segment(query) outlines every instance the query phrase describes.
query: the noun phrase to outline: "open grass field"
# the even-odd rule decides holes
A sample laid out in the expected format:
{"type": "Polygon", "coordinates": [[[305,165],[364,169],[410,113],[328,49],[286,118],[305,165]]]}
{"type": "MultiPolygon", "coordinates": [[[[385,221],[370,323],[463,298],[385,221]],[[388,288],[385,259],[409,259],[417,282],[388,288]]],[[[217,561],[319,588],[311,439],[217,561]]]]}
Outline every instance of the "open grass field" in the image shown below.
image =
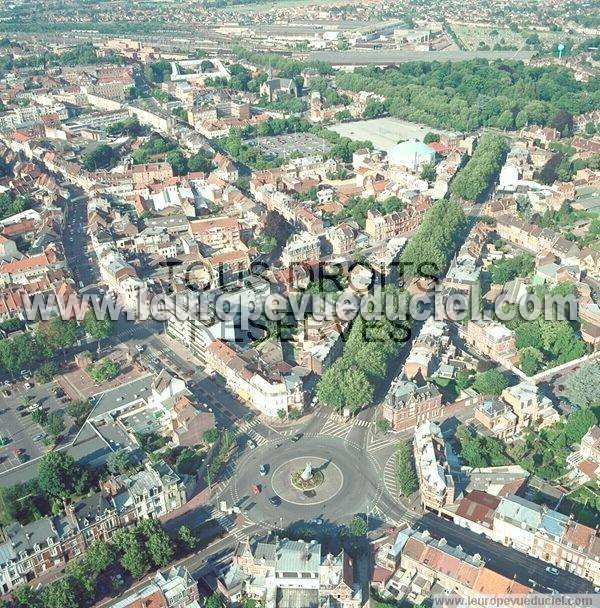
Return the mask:
{"type": "Polygon", "coordinates": [[[387,151],[400,141],[411,139],[417,139],[422,140],[426,133],[431,132],[443,134],[443,131],[390,117],[378,118],[378,119],[355,121],[333,125],[328,128],[342,135],[354,140],[366,140],[371,141],[376,149],[387,151]]]}
{"type": "Polygon", "coordinates": [[[467,50],[476,50],[484,44],[492,48],[497,44],[504,46],[513,46],[519,49],[525,49],[529,48],[525,41],[530,36],[537,34],[544,48],[555,48],[560,43],[567,43],[569,36],[564,32],[537,31],[525,29],[515,32],[508,28],[494,27],[468,26],[453,24],[452,28],[467,50]]]}

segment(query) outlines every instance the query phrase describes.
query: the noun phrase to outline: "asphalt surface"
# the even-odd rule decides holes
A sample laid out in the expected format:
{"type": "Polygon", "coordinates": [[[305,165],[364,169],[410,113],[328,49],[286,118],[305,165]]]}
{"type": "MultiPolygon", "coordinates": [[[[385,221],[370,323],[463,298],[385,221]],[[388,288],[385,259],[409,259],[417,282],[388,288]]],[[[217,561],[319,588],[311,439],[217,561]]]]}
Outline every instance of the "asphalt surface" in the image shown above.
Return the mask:
{"type": "Polygon", "coordinates": [[[535,589],[541,592],[545,592],[549,589],[553,589],[561,593],[593,593],[594,589],[592,583],[565,571],[561,569],[559,576],[553,575],[546,571],[548,564],[516,550],[494,542],[433,514],[427,514],[418,520],[417,525],[422,529],[427,529],[439,538],[445,537],[450,545],[461,545],[465,551],[472,554],[479,553],[492,569],[508,577],[513,577],[522,584],[532,586],[530,580],[536,583],[535,589]]]}
{"type": "MultiPolygon", "coordinates": [[[[296,522],[320,518],[331,523],[346,523],[358,513],[372,513],[383,490],[377,462],[365,456],[360,446],[336,437],[303,437],[295,443],[291,438],[281,438],[269,441],[266,445],[245,451],[237,466],[235,477],[228,494],[232,503],[242,509],[247,520],[254,523],[270,524],[274,527],[283,527],[296,522]],[[329,500],[315,504],[301,504],[302,498],[299,492],[288,499],[272,482],[273,475],[281,466],[294,459],[304,462],[318,462],[320,458],[327,463],[323,468],[326,479],[328,475],[327,466],[335,465],[342,475],[341,486],[329,500]],[[283,499],[278,507],[272,504],[269,499],[280,494],[283,499]],[[269,467],[268,475],[262,477],[258,471],[263,463],[269,467]],[[251,491],[254,484],[262,486],[262,492],[255,497],[251,491]]],[[[337,484],[339,473],[331,468],[331,477],[335,475],[337,484]]],[[[317,502],[319,493],[317,488],[317,502]]]]}

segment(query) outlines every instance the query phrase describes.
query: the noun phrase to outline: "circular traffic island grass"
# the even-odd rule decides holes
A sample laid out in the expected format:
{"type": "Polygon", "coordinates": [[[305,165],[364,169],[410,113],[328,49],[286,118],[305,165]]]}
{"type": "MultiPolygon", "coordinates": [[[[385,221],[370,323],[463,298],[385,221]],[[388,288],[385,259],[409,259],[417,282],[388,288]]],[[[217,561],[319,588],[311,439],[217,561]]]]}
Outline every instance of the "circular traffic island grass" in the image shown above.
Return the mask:
{"type": "Polygon", "coordinates": [[[295,472],[291,475],[291,482],[293,486],[297,489],[305,491],[307,490],[311,490],[320,486],[324,481],[324,474],[322,471],[314,470],[311,478],[307,480],[303,480],[301,476],[304,470],[300,470],[295,472]]]}

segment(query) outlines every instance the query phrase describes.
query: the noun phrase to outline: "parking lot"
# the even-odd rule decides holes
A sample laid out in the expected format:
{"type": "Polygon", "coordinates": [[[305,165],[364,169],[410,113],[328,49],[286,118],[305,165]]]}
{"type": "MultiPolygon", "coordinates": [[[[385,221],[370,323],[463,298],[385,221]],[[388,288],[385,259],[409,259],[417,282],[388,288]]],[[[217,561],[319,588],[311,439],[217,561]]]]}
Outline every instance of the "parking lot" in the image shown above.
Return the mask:
{"type": "MultiPolygon", "coordinates": [[[[14,468],[22,463],[13,451],[22,450],[23,462],[40,457],[50,448],[44,444],[42,436],[45,432],[40,425],[33,422],[31,415],[24,406],[24,396],[28,397],[31,403],[38,403],[47,413],[60,411],[64,411],[68,400],[63,397],[64,402],[55,396],[52,389],[55,385],[51,384],[40,385],[31,380],[33,387],[27,390],[23,381],[14,382],[11,387],[2,387],[4,391],[0,395],[0,436],[7,443],[0,447],[0,475],[14,468]],[[10,391],[10,395],[3,394],[6,390],[10,391]]],[[[72,420],[65,415],[66,431],[61,443],[68,442],[72,433],[76,432],[72,420]]]]}
{"type": "Polygon", "coordinates": [[[304,156],[326,153],[331,149],[331,144],[309,133],[291,133],[283,135],[267,137],[259,137],[248,141],[251,145],[256,146],[269,158],[288,157],[295,153],[304,156]]]}

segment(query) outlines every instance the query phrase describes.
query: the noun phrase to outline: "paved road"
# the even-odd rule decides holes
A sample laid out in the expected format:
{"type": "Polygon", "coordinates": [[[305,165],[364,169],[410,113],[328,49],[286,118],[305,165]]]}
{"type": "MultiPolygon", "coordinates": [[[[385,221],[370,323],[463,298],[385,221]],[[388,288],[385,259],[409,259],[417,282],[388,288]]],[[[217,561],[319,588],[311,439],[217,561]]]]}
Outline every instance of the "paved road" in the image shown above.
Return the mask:
{"type": "Polygon", "coordinates": [[[342,438],[321,436],[317,438],[304,437],[295,443],[289,438],[279,438],[255,449],[247,450],[240,459],[236,469],[235,476],[225,496],[229,497],[229,502],[247,510],[246,518],[255,523],[268,523],[275,527],[281,527],[297,522],[320,518],[332,523],[345,523],[358,513],[373,512],[383,491],[380,472],[376,461],[365,456],[360,446],[346,441],[342,438]],[[291,487],[279,479],[274,488],[273,475],[289,461],[297,459],[302,468],[306,462],[318,463],[325,460],[324,474],[328,482],[335,479],[334,487],[328,493],[327,500],[322,502],[322,491],[317,489],[315,497],[306,499],[301,492],[291,491],[291,487]],[[251,486],[259,483],[264,490],[257,496],[252,495],[251,486]],[[275,495],[281,496],[283,500],[279,506],[272,505],[268,500],[275,495]],[[259,469],[264,463],[270,468],[267,476],[260,476],[259,469]],[[290,489],[289,496],[280,491],[280,487],[290,489]]]}
{"type": "Polygon", "coordinates": [[[549,588],[554,589],[561,593],[581,593],[594,592],[592,583],[565,571],[560,570],[560,575],[554,576],[546,571],[547,564],[528,555],[494,542],[432,514],[427,514],[416,522],[423,529],[428,529],[439,538],[443,537],[452,545],[460,544],[467,553],[478,553],[489,563],[491,568],[508,577],[513,577],[521,583],[531,586],[530,579],[534,581],[541,592],[545,592],[549,588]]]}
{"type": "Polygon", "coordinates": [[[98,279],[98,272],[94,262],[94,254],[88,252],[87,227],[87,206],[88,198],[80,188],[70,187],[71,198],[68,204],[68,211],[65,215],[63,230],[63,242],[67,261],[78,288],[94,284],[98,279]]]}

